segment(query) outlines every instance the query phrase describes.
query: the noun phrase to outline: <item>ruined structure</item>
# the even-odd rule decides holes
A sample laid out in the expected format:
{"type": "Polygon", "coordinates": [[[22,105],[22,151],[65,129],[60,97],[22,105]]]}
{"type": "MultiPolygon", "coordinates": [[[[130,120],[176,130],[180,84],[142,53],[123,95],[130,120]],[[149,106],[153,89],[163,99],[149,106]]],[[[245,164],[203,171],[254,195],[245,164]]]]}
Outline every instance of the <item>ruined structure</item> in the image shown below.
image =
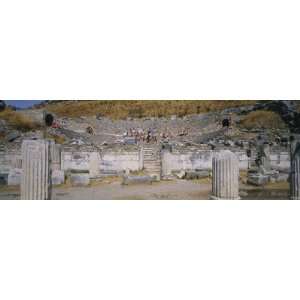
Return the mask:
{"type": "Polygon", "coordinates": [[[46,200],[50,199],[51,195],[50,162],[50,142],[46,140],[24,140],[22,144],[22,164],[23,172],[21,184],[21,200],[46,200]]]}
{"type": "Polygon", "coordinates": [[[53,142],[51,142],[50,149],[51,160],[51,164],[52,170],[60,170],[61,162],[61,146],[60,144],[56,144],[53,142]]]}
{"type": "Polygon", "coordinates": [[[64,176],[64,172],[61,168],[61,158],[62,146],[59,144],[55,144],[55,142],[54,141],[50,141],[50,148],[51,168],[51,175],[52,185],[58,185],[63,184],[65,180],[64,176]]]}
{"type": "Polygon", "coordinates": [[[143,165],[145,172],[152,176],[156,178],[156,180],[160,180],[161,178],[161,159],[160,148],[156,146],[144,146],[143,149],[143,165]]]}
{"type": "Polygon", "coordinates": [[[290,182],[290,199],[293,200],[300,200],[300,142],[298,141],[293,141],[291,144],[291,161],[290,182]]]}
{"type": "Polygon", "coordinates": [[[269,172],[270,172],[271,168],[270,157],[270,146],[267,144],[264,143],[259,145],[258,146],[257,161],[259,168],[260,173],[265,174],[269,172]]]}
{"type": "Polygon", "coordinates": [[[213,157],[212,164],[212,194],[211,198],[214,199],[233,199],[231,200],[239,199],[239,184],[238,180],[239,176],[239,166],[238,159],[235,154],[230,151],[226,150],[218,153],[213,157]]]}
{"type": "MultiPolygon", "coordinates": [[[[231,180],[226,178],[233,178],[232,171],[220,157],[218,162],[214,156],[218,153],[225,154],[229,151],[234,154],[237,159],[238,169],[248,172],[248,178],[242,178],[244,184],[249,184],[261,186],[270,182],[287,181],[291,165],[288,139],[289,133],[288,129],[244,128],[241,124],[244,115],[253,110],[254,105],[247,107],[235,107],[222,111],[215,111],[184,116],[146,117],[138,118],[130,117],[126,119],[114,120],[104,116],[96,116],[61,117],[55,116],[56,125],[48,121],[47,136],[56,140],[60,145],[50,142],[49,155],[50,164],[49,170],[52,185],[60,185],[66,182],[71,185],[88,186],[97,181],[107,182],[116,178],[106,179],[104,177],[123,177],[126,171],[125,184],[129,184],[159,180],[193,180],[205,178],[209,180],[210,173],[214,172],[213,195],[216,198],[238,198],[238,186],[231,183],[237,178],[231,180]],[[225,179],[229,181],[228,192],[222,185],[227,185],[225,179]]],[[[34,130],[25,132],[14,129],[4,120],[0,120],[0,138],[2,131],[2,140],[0,139],[0,185],[13,185],[10,189],[18,193],[22,178],[28,177],[27,173],[22,176],[23,168],[28,172],[28,165],[35,170],[37,166],[33,167],[33,160],[29,157],[28,162],[22,161],[21,144],[23,140],[44,139],[44,131],[39,127],[34,130]]],[[[21,111],[27,117],[41,125],[45,125],[45,118],[44,109],[34,109],[21,111]]],[[[294,180],[294,190],[296,185],[296,170],[294,180]]]]}

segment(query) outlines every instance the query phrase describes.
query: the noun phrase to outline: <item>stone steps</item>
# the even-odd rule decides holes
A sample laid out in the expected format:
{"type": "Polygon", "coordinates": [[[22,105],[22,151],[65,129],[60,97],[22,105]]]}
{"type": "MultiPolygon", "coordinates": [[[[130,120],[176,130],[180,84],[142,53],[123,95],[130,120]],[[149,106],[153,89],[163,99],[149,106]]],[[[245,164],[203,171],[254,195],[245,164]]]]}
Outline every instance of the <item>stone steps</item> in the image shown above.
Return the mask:
{"type": "Polygon", "coordinates": [[[161,174],[161,162],[160,151],[158,147],[144,147],[143,151],[144,161],[144,168],[145,172],[152,176],[156,176],[157,180],[160,180],[161,174]]]}

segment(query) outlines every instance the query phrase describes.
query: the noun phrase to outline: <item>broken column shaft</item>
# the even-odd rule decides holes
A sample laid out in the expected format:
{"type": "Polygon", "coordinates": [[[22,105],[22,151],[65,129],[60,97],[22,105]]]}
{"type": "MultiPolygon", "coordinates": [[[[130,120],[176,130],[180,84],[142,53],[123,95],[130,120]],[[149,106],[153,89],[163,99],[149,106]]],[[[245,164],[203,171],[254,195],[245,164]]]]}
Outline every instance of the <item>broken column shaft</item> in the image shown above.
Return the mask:
{"type": "Polygon", "coordinates": [[[239,180],[238,182],[239,174],[239,162],[237,156],[229,150],[225,150],[218,153],[213,157],[212,166],[212,198],[215,199],[233,199],[231,200],[239,199],[239,180]]]}
{"type": "Polygon", "coordinates": [[[21,183],[21,200],[46,200],[50,199],[51,186],[50,171],[50,145],[49,141],[45,140],[24,140],[22,144],[22,165],[23,171],[21,183]]]}

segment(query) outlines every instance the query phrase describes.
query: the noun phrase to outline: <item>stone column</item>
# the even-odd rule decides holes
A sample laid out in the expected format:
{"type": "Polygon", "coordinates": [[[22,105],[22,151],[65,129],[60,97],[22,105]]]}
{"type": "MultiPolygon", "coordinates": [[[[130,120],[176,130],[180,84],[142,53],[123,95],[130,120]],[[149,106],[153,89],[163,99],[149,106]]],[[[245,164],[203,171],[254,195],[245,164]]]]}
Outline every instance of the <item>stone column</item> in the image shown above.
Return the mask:
{"type": "Polygon", "coordinates": [[[236,155],[229,150],[225,150],[215,154],[213,158],[212,165],[212,194],[211,199],[230,199],[232,200],[239,199],[239,161],[236,155]]]}
{"type": "Polygon", "coordinates": [[[49,156],[50,148],[50,142],[46,140],[24,140],[22,144],[22,165],[23,173],[21,183],[21,200],[46,200],[50,199],[51,195],[50,162],[50,154],[49,156]]]}
{"type": "Polygon", "coordinates": [[[100,162],[100,156],[98,152],[91,152],[89,156],[89,170],[90,178],[97,178],[100,174],[100,170],[99,166],[100,162]]]}
{"type": "Polygon", "coordinates": [[[300,200],[300,142],[298,141],[294,141],[291,143],[290,152],[291,165],[290,176],[290,180],[289,178],[290,184],[290,199],[293,200],[300,200]]]}
{"type": "Polygon", "coordinates": [[[61,168],[61,146],[60,144],[56,144],[51,142],[50,147],[51,162],[52,164],[52,170],[60,170],[61,168]]]}

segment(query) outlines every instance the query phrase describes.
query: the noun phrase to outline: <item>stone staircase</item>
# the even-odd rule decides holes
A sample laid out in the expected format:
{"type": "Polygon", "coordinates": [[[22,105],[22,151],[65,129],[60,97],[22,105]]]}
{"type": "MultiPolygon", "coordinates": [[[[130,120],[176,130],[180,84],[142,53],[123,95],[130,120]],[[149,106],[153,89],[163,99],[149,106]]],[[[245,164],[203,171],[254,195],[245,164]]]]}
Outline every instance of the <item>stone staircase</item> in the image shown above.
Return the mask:
{"type": "Polygon", "coordinates": [[[143,164],[145,173],[146,173],[151,176],[155,176],[158,181],[161,179],[161,160],[160,149],[161,148],[156,145],[145,145],[143,148],[143,164]]]}

